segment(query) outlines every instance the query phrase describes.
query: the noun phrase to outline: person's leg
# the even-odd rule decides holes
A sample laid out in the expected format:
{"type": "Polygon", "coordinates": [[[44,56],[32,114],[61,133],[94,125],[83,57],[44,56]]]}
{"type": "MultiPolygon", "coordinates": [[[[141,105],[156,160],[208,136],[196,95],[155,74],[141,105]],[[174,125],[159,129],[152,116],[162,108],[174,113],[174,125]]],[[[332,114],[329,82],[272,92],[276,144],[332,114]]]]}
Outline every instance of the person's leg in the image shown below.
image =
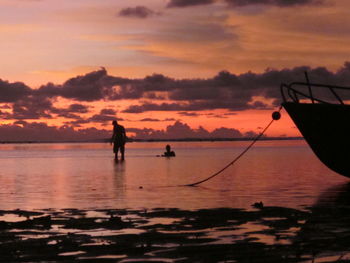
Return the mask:
{"type": "Polygon", "coordinates": [[[124,145],[121,145],[120,149],[121,153],[121,160],[124,160],[124,155],[125,149],[124,145]]]}
{"type": "Polygon", "coordinates": [[[114,144],[113,151],[115,155],[115,158],[117,161],[118,157],[118,151],[119,147],[115,142],[114,144]]]}

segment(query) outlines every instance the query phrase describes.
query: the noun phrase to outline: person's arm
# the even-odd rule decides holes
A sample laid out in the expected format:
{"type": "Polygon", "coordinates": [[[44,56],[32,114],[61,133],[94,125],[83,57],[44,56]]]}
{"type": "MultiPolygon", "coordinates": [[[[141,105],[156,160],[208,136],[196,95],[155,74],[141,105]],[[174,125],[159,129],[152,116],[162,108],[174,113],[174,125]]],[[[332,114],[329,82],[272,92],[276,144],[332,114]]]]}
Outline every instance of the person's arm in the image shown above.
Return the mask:
{"type": "Polygon", "coordinates": [[[113,130],[113,134],[111,138],[110,143],[111,145],[113,143],[116,135],[115,130],[114,128],[113,130]]]}

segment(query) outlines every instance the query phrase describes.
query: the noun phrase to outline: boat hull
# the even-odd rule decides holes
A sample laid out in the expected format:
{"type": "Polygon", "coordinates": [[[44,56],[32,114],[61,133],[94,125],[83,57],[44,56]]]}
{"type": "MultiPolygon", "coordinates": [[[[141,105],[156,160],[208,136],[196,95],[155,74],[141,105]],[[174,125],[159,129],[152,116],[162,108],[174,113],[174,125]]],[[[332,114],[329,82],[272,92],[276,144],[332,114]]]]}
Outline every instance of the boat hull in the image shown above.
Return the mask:
{"type": "Polygon", "coordinates": [[[286,110],[305,139],[318,158],[330,169],[342,175],[350,178],[350,105],[297,103],[291,102],[285,102],[281,104],[286,110]]]}

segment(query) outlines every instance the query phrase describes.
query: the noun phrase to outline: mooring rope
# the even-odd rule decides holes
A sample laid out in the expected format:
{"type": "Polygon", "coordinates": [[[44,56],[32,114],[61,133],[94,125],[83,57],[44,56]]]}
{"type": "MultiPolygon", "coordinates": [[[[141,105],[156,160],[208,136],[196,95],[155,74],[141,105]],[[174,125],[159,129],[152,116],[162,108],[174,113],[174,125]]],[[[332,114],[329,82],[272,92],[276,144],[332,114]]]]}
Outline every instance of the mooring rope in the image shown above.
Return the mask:
{"type": "Polygon", "coordinates": [[[181,186],[191,186],[193,187],[205,182],[215,177],[220,174],[237,161],[257,142],[264,134],[275,120],[279,120],[280,116],[280,112],[282,108],[282,106],[280,106],[279,110],[272,113],[272,119],[268,124],[263,130],[260,134],[258,134],[250,144],[235,158],[228,164],[224,167],[218,171],[206,178],[197,182],[189,184],[183,185],[181,186]]]}

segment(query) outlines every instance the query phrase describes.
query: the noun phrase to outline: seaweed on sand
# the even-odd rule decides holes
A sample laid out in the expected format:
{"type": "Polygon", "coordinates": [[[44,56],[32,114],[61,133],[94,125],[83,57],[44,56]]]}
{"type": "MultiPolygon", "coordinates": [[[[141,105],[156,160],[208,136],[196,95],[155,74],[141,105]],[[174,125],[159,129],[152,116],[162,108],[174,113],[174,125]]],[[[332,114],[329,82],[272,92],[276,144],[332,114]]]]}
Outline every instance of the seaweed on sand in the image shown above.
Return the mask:
{"type": "MultiPolygon", "coordinates": [[[[169,209],[139,210],[97,210],[93,211],[68,209],[64,210],[22,211],[21,213],[28,215],[26,220],[15,222],[3,221],[0,231],[0,262],[40,262],[45,261],[122,262],[127,259],[132,262],[152,261],[207,262],[229,261],[244,262],[300,262],[327,255],[335,255],[341,260],[346,260],[346,253],[350,239],[350,210],[327,212],[326,208],[314,208],[309,211],[302,211],[289,208],[265,206],[251,211],[227,208],[192,210],[169,209]],[[334,222],[334,216],[340,216],[344,217],[338,223],[334,222]]],[[[17,210],[2,211],[3,215],[19,215],[17,210]]]]}

